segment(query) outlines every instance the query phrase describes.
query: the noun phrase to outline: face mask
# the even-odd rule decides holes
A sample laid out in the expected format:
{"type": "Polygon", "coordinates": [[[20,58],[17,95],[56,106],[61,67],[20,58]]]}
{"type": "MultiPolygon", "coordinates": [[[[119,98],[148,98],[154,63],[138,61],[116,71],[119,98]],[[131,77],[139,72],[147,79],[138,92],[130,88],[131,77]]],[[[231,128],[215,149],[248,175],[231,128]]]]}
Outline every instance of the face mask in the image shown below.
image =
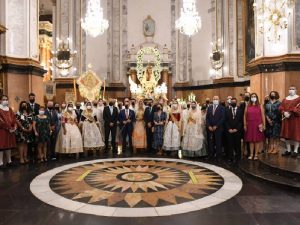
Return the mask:
{"type": "Polygon", "coordinates": [[[187,104],[187,108],[189,109],[190,108],[190,104],[187,104]]]}
{"type": "Polygon", "coordinates": [[[111,103],[110,101],[109,106],[113,106],[114,105],[112,101],[111,103]]]}
{"type": "Polygon", "coordinates": [[[88,105],[90,106],[87,106],[87,109],[92,109],[92,106],[88,105]]]}
{"type": "Polygon", "coordinates": [[[68,111],[73,111],[73,107],[68,107],[68,111]]]}
{"type": "Polygon", "coordinates": [[[275,96],[271,95],[270,98],[272,100],[276,99],[275,98],[275,96]]]}
{"type": "Polygon", "coordinates": [[[26,110],[27,108],[27,106],[26,105],[22,105],[21,108],[22,110],[26,110]]]}
{"type": "Polygon", "coordinates": [[[148,106],[151,107],[152,105],[152,103],[148,103],[148,106]]]}
{"type": "Polygon", "coordinates": [[[59,107],[55,107],[55,110],[59,111],[59,107]]]}
{"type": "Polygon", "coordinates": [[[65,104],[62,104],[62,107],[63,109],[67,107],[66,106],[65,104]]]}
{"type": "Polygon", "coordinates": [[[210,104],[210,101],[208,100],[206,100],[206,104],[210,104]]]}
{"type": "Polygon", "coordinates": [[[160,111],[161,109],[160,105],[159,107],[158,105],[157,110],[160,111]]]}
{"type": "Polygon", "coordinates": [[[248,102],[249,102],[250,98],[249,96],[245,96],[245,101],[248,102]]]}
{"type": "Polygon", "coordinates": [[[76,109],[80,109],[80,106],[76,106],[76,109]]]}
{"type": "Polygon", "coordinates": [[[254,104],[257,100],[257,98],[256,97],[252,97],[251,100],[254,104]]]}
{"type": "Polygon", "coordinates": [[[190,107],[194,110],[196,109],[196,106],[194,106],[190,107]]]}
{"type": "Polygon", "coordinates": [[[179,107],[177,106],[179,105],[176,104],[172,105],[173,110],[174,109],[177,109],[179,107]]]}
{"type": "Polygon", "coordinates": [[[35,101],[35,99],[30,99],[30,101],[29,99],[30,103],[34,103],[35,101]]]}
{"type": "Polygon", "coordinates": [[[127,110],[129,107],[129,105],[126,104],[125,107],[127,110]]]}
{"type": "Polygon", "coordinates": [[[227,102],[229,104],[231,104],[231,99],[228,99],[227,102]]]}
{"type": "Polygon", "coordinates": [[[39,115],[44,115],[45,112],[41,110],[39,111],[39,115]]]}
{"type": "Polygon", "coordinates": [[[237,105],[237,103],[231,103],[231,105],[234,109],[237,105]]]}
{"type": "Polygon", "coordinates": [[[289,90],[289,94],[290,96],[294,96],[296,93],[296,91],[294,90],[289,90]]]}
{"type": "Polygon", "coordinates": [[[8,106],[8,100],[3,100],[2,103],[3,106],[8,106]]]}
{"type": "Polygon", "coordinates": [[[46,108],[50,109],[48,110],[53,110],[53,106],[50,106],[46,108]]]}
{"type": "Polygon", "coordinates": [[[95,107],[97,107],[97,103],[96,103],[92,105],[95,107]]]}
{"type": "Polygon", "coordinates": [[[213,103],[214,105],[218,105],[219,104],[219,100],[213,100],[213,103]]]}

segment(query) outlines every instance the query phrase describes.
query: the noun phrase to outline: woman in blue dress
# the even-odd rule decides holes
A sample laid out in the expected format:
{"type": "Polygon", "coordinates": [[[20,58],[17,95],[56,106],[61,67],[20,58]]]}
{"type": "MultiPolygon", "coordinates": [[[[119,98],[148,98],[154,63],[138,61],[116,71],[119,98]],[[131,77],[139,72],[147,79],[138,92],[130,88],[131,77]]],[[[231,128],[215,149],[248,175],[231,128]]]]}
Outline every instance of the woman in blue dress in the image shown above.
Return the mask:
{"type": "Polygon", "coordinates": [[[160,155],[162,152],[162,148],[164,140],[163,141],[164,134],[165,122],[166,124],[167,117],[166,113],[162,110],[163,108],[162,104],[158,104],[156,109],[158,110],[154,113],[154,117],[153,121],[154,127],[153,145],[153,149],[155,149],[160,155]]]}
{"type": "Polygon", "coordinates": [[[279,96],[278,92],[274,91],[272,91],[269,95],[270,100],[269,101],[269,102],[265,104],[266,125],[266,136],[269,140],[268,151],[268,153],[275,154],[279,152],[278,146],[280,137],[281,127],[281,121],[282,117],[280,112],[279,109],[281,103],[279,100],[279,96]]]}

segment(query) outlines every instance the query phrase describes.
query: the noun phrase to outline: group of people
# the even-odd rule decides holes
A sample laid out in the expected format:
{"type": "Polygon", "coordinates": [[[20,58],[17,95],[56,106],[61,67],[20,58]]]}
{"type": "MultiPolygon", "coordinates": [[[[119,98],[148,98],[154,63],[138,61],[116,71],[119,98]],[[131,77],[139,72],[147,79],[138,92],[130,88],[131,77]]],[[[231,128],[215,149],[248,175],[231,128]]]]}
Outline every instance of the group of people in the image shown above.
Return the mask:
{"type": "Polygon", "coordinates": [[[174,98],[168,102],[164,99],[152,100],[154,99],[138,100],[126,98],[121,102],[110,98],[107,104],[104,100],[79,102],[74,105],[72,102],[59,104],[49,100],[46,106],[41,106],[35,102],[35,94],[31,93],[29,97],[29,102],[24,101],[20,102],[18,111],[14,112],[9,105],[9,99],[4,94],[1,98],[0,111],[0,167],[4,167],[4,153],[6,156],[6,165],[11,166],[11,150],[18,148],[20,161],[21,164],[29,163],[29,159],[35,160],[41,163],[50,159],[55,160],[58,154],[74,154],[78,158],[81,153],[87,154],[91,150],[94,154],[102,149],[105,153],[111,149],[115,156],[120,145],[124,151],[129,150],[135,152],[141,150],[151,153],[172,155],[180,151],[184,157],[206,157],[213,159],[220,160],[224,153],[230,163],[237,164],[242,156],[242,143],[249,159],[257,160],[259,152],[264,148],[271,154],[278,154],[280,138],[284,138],[286,143],[286,150],[282,156],[297,156],[300,139],[300,98],[296,93],[296,87],[290,87],[289,96],[280,102],[279,94],[274,90],[266,97],[263,105],[259,102],[258,94],[245,92],[239,105],[236,97],[228,96],[226,102],[220,102],[219,96],[214,96],[211,102],[207,97],[205,104],[201,105],[194,101],[183,103],[174,98]]]}

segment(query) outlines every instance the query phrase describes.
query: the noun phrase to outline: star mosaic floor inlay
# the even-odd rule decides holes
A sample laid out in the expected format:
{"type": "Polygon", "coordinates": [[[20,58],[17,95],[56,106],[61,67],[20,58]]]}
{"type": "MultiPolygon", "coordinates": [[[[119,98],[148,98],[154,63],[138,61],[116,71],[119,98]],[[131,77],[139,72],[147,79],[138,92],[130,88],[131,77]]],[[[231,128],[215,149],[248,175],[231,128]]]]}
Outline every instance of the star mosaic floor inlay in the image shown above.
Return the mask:
{"type": "Polygon", "coordinates": [[[53,206],[76,212],[107,216],[141,217],[171,215],[176,214],[199,210],[221,203],[229,199],[238,193],[242,186],[240,179],[232,173],[222,168],[208,164],[183,160],[169,159],[145,158],[125,158],[123,159],[108,159],[83,162],[68,165],[53,169],[35,178],[31,184],[31,190],[34,195],[41,200],[53,206]]]}

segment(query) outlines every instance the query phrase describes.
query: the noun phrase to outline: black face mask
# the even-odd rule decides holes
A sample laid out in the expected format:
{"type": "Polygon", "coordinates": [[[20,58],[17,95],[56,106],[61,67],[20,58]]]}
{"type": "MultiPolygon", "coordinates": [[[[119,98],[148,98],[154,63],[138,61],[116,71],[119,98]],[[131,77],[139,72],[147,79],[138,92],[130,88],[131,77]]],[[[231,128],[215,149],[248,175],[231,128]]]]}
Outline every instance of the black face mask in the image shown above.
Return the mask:
{"type": "Polygon", "coordinates": [[[237,105],[237,103],[231,103],[231,105],[234,109],[237,105]]]}
{"type": "Polygon", "coordinates": [[[271,100],[275,100],[275,96],[271,95],[270,98],[271,100]]]}
{"type": "Polygon", "coordinates": [[[29,102],[33,104],[35,101],[35,99],[30,99],[29,102]]]}
{"type": "Polygon", "coordinates": [[[125,108],[128,109],[129,107],[129,105],[125,105],[125,108]]]}
{"type": "Polygon", "coordinates": [[[80,109],[80,106],[76,106],[76,109],[80,109]]]}
{"type": "Polygon", "coordinates": [[[110,101],[109,106],[113,106],[114,104],[115,103],[111,102],[110,101]]]}
{"type": "Polygon", "coordinates": [[[192,109],[195,110],[196,108],[196,106],[192,106],[192,109]]]}
{"type": "Polygon", "coordinates": [[[209,102],[207,99],[206,104],[210,104],[210,100],[209,102]]]}
{"type": "Polygon", "coordinates": [[[49,110],[53,110],[53,107],[48,107],[49,110]]]}
{"type": "Polygon", "coordinates": [[[250,101],[250,97],[249,96],[245,96],[245,98],[244,98],[246,102],[249,102],[250,101]]]}
{"type": "Polygon", "coordinates": [[[55,107],[55,110],[59,111],[59,107],[55,107]]]}
{"type": "Polygon", "coordinates": [[[148,106],[151,107],[152,105],[152,103],[148,103],[148,106]]]}
{"type": "Polygon", "coordinates": [[[97,104],[93,104],[94,107],[97,107],[97,104]]]}
{"type": "Polygon", "coordinates": [[[190,109],[191,105],[189,104],[187,104],[187,108],[190,109]]]}
{"type": "Polygon", "coordinates": [[[157,110],[160,111],[161,109],[160,105],[158,108],[157,106],[157,110]]]}
{"type": "Polygon", "coordinates": [[[120,104],[118,104],[118,108],[122,108],[122,105],[120,104]]]}

